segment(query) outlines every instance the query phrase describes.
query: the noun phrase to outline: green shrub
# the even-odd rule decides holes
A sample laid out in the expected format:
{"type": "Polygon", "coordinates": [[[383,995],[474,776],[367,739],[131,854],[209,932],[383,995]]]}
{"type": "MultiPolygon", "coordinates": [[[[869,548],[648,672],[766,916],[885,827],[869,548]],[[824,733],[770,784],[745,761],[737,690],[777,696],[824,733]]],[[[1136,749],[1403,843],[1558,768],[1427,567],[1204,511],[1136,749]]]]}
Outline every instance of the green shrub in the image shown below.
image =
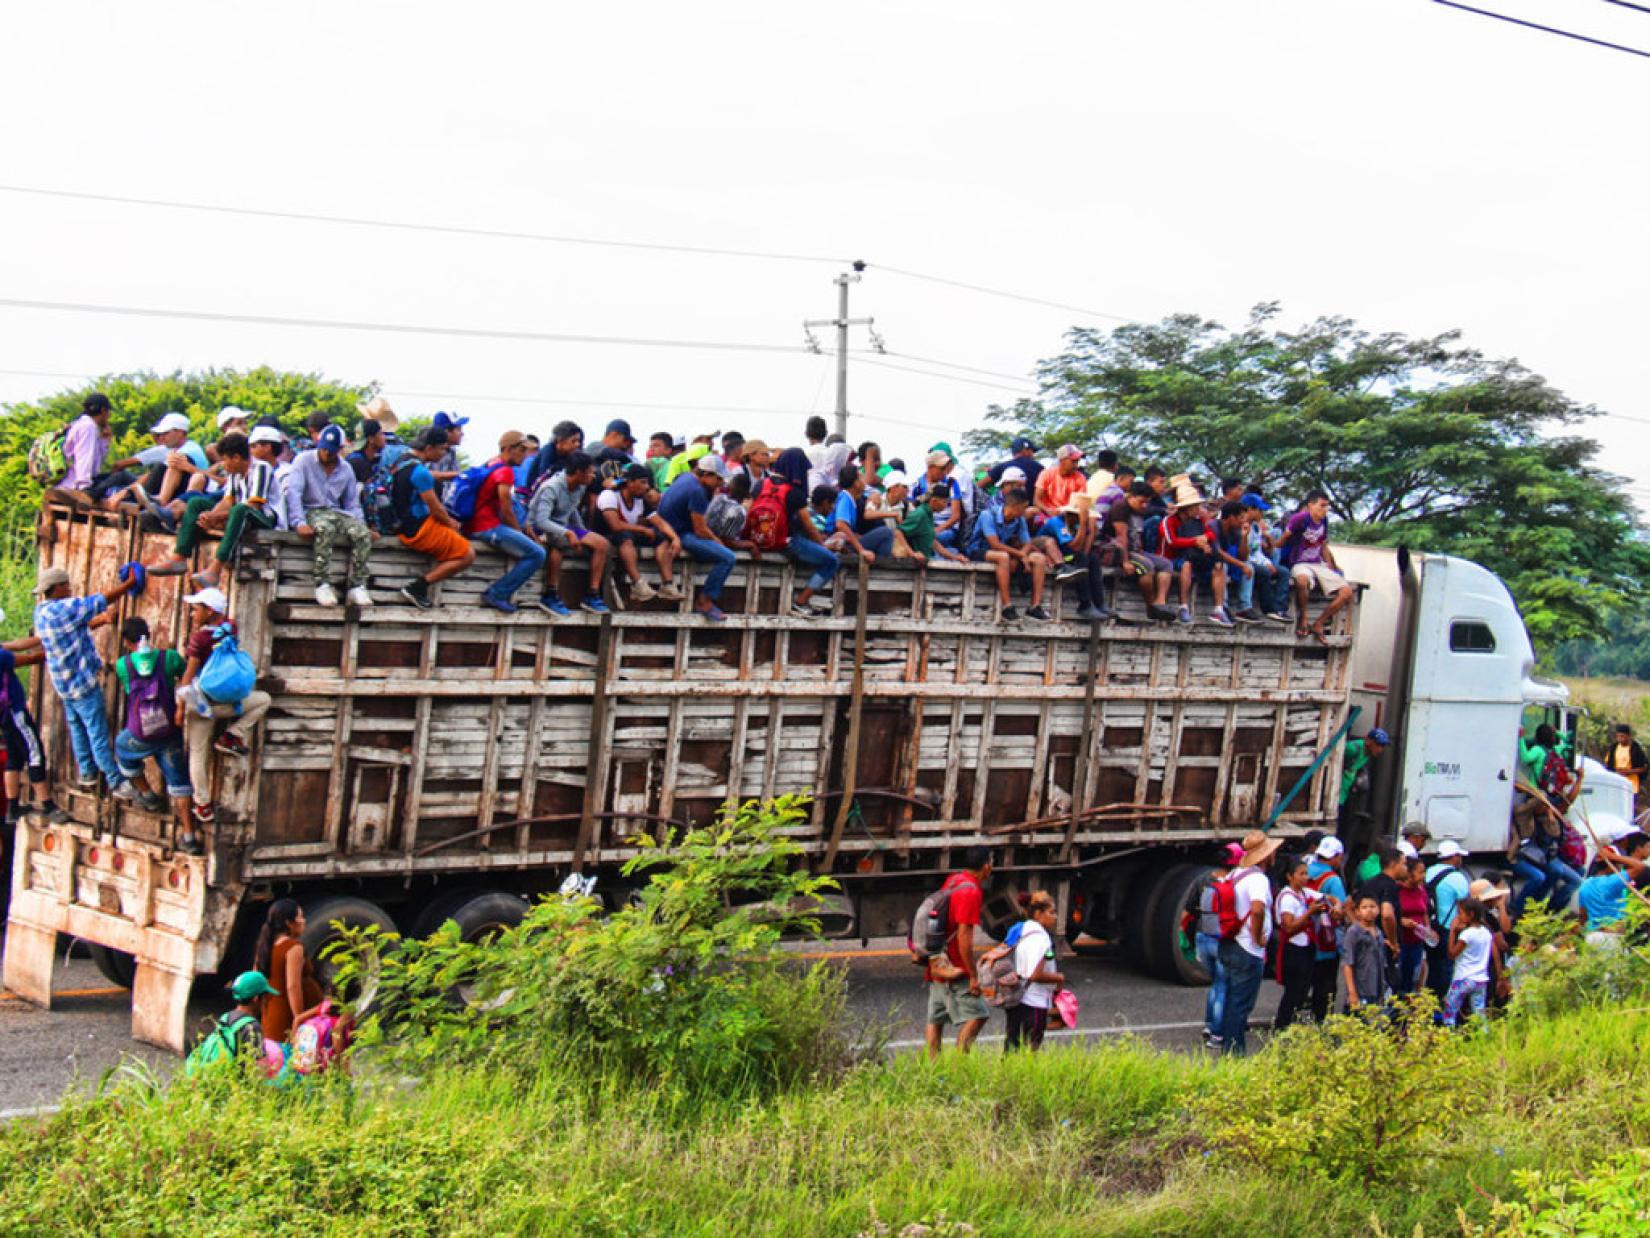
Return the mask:
{"type": "MultiPolygon", "coordinates": [[[[1650,995],[1650,956],[1642,945],[1615,944],[1605,947],[1589,945],[1572,916],[1550,913],[1544,904],[1531,904],[1517,923],[1521,942],[1510,969],[1516,997],[1508,1009],[1518,1019],[1539,1019],[1583,1008],[1636,1001],[1650,995]]],[[[1627,901],[1628,931],[1619,941],[1624,943],[1650,923],[1650,909],[1631,896],[1627,901]]]]}
{"type": "Polygon", "coordinates": [[[646,837],[624,871],[649,878],[631,902],[606,915],[594,898],[550,896],[537,903],[519,925],[486,942],[463,942],[451,921],[425,942],[370,930],[348,935],[332,948],[340,985],[371,998],[358,1041],[409,1063],[559,1064],[604,1079],[650,1079],[686,1093],[764,1091],[840,1070],[851,1061],[844,976],[829,964],[804,965],[778,951],[786,933],[818,931],[810,912],[832,881],[810,875],[797,862],[801,848],[784,832],[804,817],[799,798],[725,808],[714,825],[657,843],[646,837]]]}
{"type": "Polygon", "coordinates": [[[1284,1174],[1303,1172],[1336,1181],[1390,1182],[1411,1175],[1455,1130],[1482,1075],[1466,1048],[1466,1037],[1433,1024],[1431,1001],[1424,996],[1401,1006],[1393,1018],[1333,1017],[1321,1028],[1298,1024],[1273,1040],[1265,1051],[1247,1060],[1230,1080],[1194,1099],[1192,1129],[1203,1132],[1215,1154],[1284,1174]]]}
{"type": "Polygon", "coordinates": [[[1552,1174],[1526,1170],[1515,1175],[1526,1197],[1523,1201],[1496,1202],[1491,1226],[1462,1225],[1469,1238],[1527,1238],[1584,1235],[1602,1238],[1635,1238],[1650,1231],[1650,1150],[1637,1148],[1619,1153],[1581,1174],[1552,1174]]]}

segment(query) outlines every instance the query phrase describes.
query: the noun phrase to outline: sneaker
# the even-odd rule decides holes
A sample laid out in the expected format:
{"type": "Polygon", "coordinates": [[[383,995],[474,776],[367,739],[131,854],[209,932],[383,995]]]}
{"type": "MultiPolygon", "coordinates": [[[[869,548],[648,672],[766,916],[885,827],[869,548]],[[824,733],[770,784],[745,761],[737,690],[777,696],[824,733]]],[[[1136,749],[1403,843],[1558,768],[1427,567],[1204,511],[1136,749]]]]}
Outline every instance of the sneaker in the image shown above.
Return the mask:
{"type": "Polygon", "coordinates": [[[42,805],[41,814],[48,823],[55,824],[64,824],[70,820],[69,813],[49,800],[42,805]]]}
{"type": "Polygon", "coordinates": [[[1205,1031],[1203,1034],[1203,1043],[1206,1048],[1217,1050],[1222,1049],[1224,1042],[1223,1038],[1219,1035],[1205,1031]]]}
{"type": "Polygon", "coordinates": [[[540,610],[556,618],[569,617],[572,613],[556,594],[546,594],[539,599],[537,605],[540,610]]]}
{"type": "Polygon", "coordinates": [[[111,788],[110,793],[114,798],[133,803],[139,803],[139,795],[133,784],[128,780],[124,780],[111,788]]]}
{"type": "Polygon", "coordinates": [[[681,602],[685,596],[679,587],[674,582],[661,585],[656,594],[658,599],[671,602],[681,602]]]}
{"type": "Polygon", "coordinates": [[[314,596],[317,605],[325,607],[336,607],[339,603],[338,596],[330,583],[322,583],[316,587],[314,596]]]}
{"type": "Polygon", "coordinates": [[[789,613],[796,617],[811,619],[816,617],[816,613],[807,604],[796,603],[791,606],[789,613]]]}
{"type": "Polygon", "coordinates": [[[214,824],[216,820],[214,806],[210,803],[192,802],[190,816],[192,822],[198,825],[207,825],[214,824]]]}
{"type": "Polygon", "coordinates": [[[654,589],[644,580],[638,580],[630,587],[630,599],[634,602],[647,602],[663,595],[654,589]]]}
{"type": "Polygon", "coordinates": [[[165,531],[174,531],[176,522],[169,510],[162,506],[141,486],[134,489],[135,496],[144,509],[145,514],[165,531]]]}
{"type": "Polygon", "coordinates": [[[429,583],[422,578],[418,578],[398,590],[401,596],[416,607],[425,610],[432,609],[434,604],[429,593],[430,588],[429,583]]]}
{"type": "Polygon", "coordinates": [[[248,755],[248,748],[244,740],[229,731],[225,731],[213,742],[213,751],[242,759],[248,755]]]}
{"type": "Polygon", "coordinates": [[[166,804],[165,798],[152,792],[138,792],[137,802],[142,809],[148,812],[157,813],[164,811],[166,804]]]}
{"type": "Polygon", "coordinates": [[[1058,583],[1073,579],[1083,574],[1087,569],[1074,564],[1067,564],[1058,570],[1055,578],[1058,583]]]}
{"type": "Polygon", "coordinates": [[[1172,622],[1176,620],[1177,616],[1175,609],[1166,605],[1150,604],[1147,609],[1149,617],[1154,620],[1162,622],[1172,622]]]}
{"type": "Polygon", "coordinates": [[[1209,623],[1229,629],[1235,627],[1235,622],[1225,607],[1217,607],[1209,614],[1209,623]]]}
{"type": "Polygon", "coordinates": [[[1043,606],[1039,604],[1030,607],[1026,613],[1026,617],[1031,620],[1042,622],[1046,622],[1050,620],[1050,616],[1043,606]]]}
{"type": "Polygon", "coordinates": [[[22,807],[15,802],[11,802],[7,807],[4,824],[8,828],[13,828],[22,820],[22,807]]]}
{"type": "Polygon", "coordinates": [[[1013,605],[1001,607],[1000,616],[1002,622],[1015,622],[1019,621],[1020,617],[1019,613],[1013,605]]]}
{"type": "Polygon", "coordinates": [[[368,590],[362,586],[356,586],[349,589],[346,594],[346,603],[361,608],[369,608],[375,604],[368,590]]]}
{"type": "Polygon", "coordinates": [[[829,612],[833,606],[832,595],[815,593],[809,600],[808,605],[814,612],[829,612]]]}
{"type": "Polygon", "coordinates": [[[1287,613],[1281,612],[1267,612],[1264,617],[1265,619],[1282,624],[1288,624],[1290,621],[1290,617],[1287,613]]]}
{"type": "Polygon", "coordinates": [[[612,613],[608,606],[598,594],[587,594],[580,603],[581,610],[598,615],[606,615],[612,613]]]}
{"type": "Polygon", "coordinates": [[[514,603],[484,592],[480,600],[481,605],[507,615],[518,613],[519,609],[514,603]]]}
{"type": "Polygon", "coordinates": [[[1177,622],[1183,625],[1190,625],[1193,621],[1192,613],[1189,607],[1185,606],[1179,607],[1175,617],[1177,622]]]}
{"type": "Polygon", "coordinates": [[[1087,622],[1103,622],[1112,617],[1110,612],[1103,608],[1091,606],[1080,607],[1076,613],[1079,620],[1087,622]]]}
{"type": "Polygon", "coordinates": [[[1250,607],[1235,613],[1235,619],[1241,622],[1250,624],[1262,622],[1263,617],[1260,611],[1254,607],[1250,607]]]}
{"type": "Polygon", "coordinates": [[[728,616],[718,607],[713,603],[696,612],[707,621],[718,623],[726,622],[728,616]]]}
{"type": "MultiPolygon", "coordinates": [[[[192,833],[185,833],[179,837],[176,846],[176,850],[181,853],[192,856],[199,856],[204,854],[204,847],[198,836],[192,833]]],[[[210,806],[206,806],[207,812],[211,812],[210,806]]]]}

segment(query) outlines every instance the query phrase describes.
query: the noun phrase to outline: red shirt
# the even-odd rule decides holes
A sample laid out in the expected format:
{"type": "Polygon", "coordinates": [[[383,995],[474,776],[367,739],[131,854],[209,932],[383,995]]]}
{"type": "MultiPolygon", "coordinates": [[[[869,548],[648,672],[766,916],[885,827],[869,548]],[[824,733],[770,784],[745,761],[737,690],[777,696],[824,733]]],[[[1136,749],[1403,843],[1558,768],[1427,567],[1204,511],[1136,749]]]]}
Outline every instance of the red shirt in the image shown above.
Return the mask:
{"type": "MultiPolygon", "coordinates": [[[[1428,895],[1424,887],[1402,886],[1399,892],[1399,903],[1398,912],[1401,919],[1409,919],[1425,925],[1429,919],[1428,895]]],[[[1418,944],[1423,940],[1420,933],[1405,927],[1400,927],[1399,938],[1401,946],[1418,944]]]]}
{"type": "Polygon", "coordinates": [[[978,881],[971,873],[963,872],[950,876],[941,888],[953,891],[948,904],[948,938],[946,951],[949,961],[957,968],[964,967],[960,943],[964,934],[958,930],[970,930],[980,924],[983,905],[983,890],[978,881]]]}
{"type": "Polygon", "coordinates": [[[216,628],[226,626],[232,635],[237,633],[236,625],[232,621],[225,619],[220,623],[198,628],[187,638],[184,649],[185,660],[199,659],[204,665],[205,660],[210,657],[215,641],[214,632],[216,628]]]}
{"type": "Polygon", "coordinates": [[[484,481],[477,495],[475,512],[464,528],[467,534],[478,534],[495,528],[504,523],[499,510],[499,485],[514,486],[516,481],[515,469],[500,461],[484,481]]]}

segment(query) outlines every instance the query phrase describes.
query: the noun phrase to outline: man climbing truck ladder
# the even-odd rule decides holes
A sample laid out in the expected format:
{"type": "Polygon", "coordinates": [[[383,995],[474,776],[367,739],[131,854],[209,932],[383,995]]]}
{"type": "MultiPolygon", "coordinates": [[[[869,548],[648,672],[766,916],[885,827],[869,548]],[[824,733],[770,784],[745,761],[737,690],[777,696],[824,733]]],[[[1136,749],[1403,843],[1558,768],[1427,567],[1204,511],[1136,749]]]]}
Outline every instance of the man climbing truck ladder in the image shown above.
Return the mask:
{"type": "MultiPolygon", "coordinates": [[[[480,606],[480,592],[509,566],[501,559],[442,581],[430,610],[401,602],[393,587],[422,571],[420,557],[384,539],[371,552],[371,608],[316,605],[309,546],[287,533],[261,533],[223,582],[240,639],[273,702],[244,759],[217,762],[215,824],[205,856],[180,854],[168,818],[85,790],[68,778],[61,709],[33,690],[63,823],[30,814],[19,825],[4,973],[12,992],[49,1004],[55,934],[67,931],[95,944],[106,970],[134,984],[134,1035],[182,1050],[185,1002],[194,976],[243,970],[251,933],[270,897],[295,897],[306,911],[306,956],[317,958],[335,920],[425,933],[449,917],[471,936],[519,918],[530,900],[578,871],[617,897],[636,833],[709,818],[725,800],[804,792],[814,797],[803,845],[809,863],[842,882],[822,918],[838,934],[898,935],[922,891],[970,845],[994,849],[993,894],[1033,885],[1061,890],[1061,924],[1120,940],[1132,960],[1164,977],[1195,982],[1202,973],[1175,948],[1179,907],[1222,844],[1260,825],[1286,837],[1334,826],[1341,775],[1339,732],[1355,703],[1364,722],[1386,721],[1397,738],[1378,828],[1390,833],[1398,811],[1430,823],[1435,838],[1494,811],[1496,757],[1475,739],[1532,699],[1562,701],[1562,689],[1529,681],[1529,644],[1503,586],[1470,562],[1340,547],[1337,556],[1364,596],[1339,614],[1322,646],[1269,624],[1226,629],[1150,624],[1133,590],[1115,590],[1124,623],[1074,623],[1075,597],[1051,587],[1051,623],[1001,624],[989,567],[934,560],[922,571],[884,562],[839,577],[831,610],[806,619],[788,611],[803,572],[788,560],[740,555],[719,601],[728,622],[709,626],[676,601],[636,600],[620,615],[506,615],[480,606]],[[1496,651],[1472,663],[1474,701],[1436,699],[1431,685],[1455,676],[1448,631],[1466,621],[1492,632],[1496,651]],[[1453,774],[1443,795],[1407,739],[1450,736],[1453,774]],[[1466,728],[1448,721],[1450,708],[1479,710],[1466,728]]],[[[110,578],[119,563],[155,560],[167,546],[116,513],[48,505],[41,563],[69,569],[76,591],[110,578]]],[[[117,611],[146,617],[158,645],[181,639],[185,577],[156,579],[117,611]]],[[[707,566],[679,559],[689,597],[707,566]]]]}

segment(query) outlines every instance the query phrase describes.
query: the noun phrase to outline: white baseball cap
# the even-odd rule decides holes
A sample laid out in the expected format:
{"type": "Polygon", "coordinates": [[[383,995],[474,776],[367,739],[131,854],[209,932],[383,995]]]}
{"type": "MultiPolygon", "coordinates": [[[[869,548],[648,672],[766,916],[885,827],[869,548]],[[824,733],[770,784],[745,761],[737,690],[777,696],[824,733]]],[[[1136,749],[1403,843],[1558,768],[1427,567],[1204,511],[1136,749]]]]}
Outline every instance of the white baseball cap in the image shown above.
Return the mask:
{"type": "Polygon", "coordinates": [[[1011,466],[1002,470],[998,484],[1003,485],[1014,483],[1025,483],[1026,477],[1024,470],[1016,466],[1011,466]]]}
{"type": "Polygon", "coordinates": [[[890,488],[901,485],[909,486],[909,480],[906,474],[899,470],[891,470],[881,478],[884,488],[890,488]]]}
{"type": "Polygon", "coordinates": [[[252,429],[249,438],[251,444],[266,443],[284,443],[287,439],[280,429],[273,426],[261,425],[252,429]]]}
{"type": "Polygon", "coordinates": [[[1407,858],[1412,859],[1418,858],[1419,854],[1415,847],[1405,839],[1400,839],[1397,844],[1397,849],[1401,854],[1407,858]]]}
{"type": "Polygon", "coordinates": [[[1315,855],[1324,859],[1334,859],[1344,854],[1344,846],[1338,838],[1332,837],[1326,837],[1320,841],[1315,851],[1315,855]]]}
{"type": "Polygon", "coordinates": [[[251,418],[249,413],[239,407],[231,405],[223,408],[217,415],[216,421],[217,427],[221,430],[231,421],[239,420],[245,422],[250,422],[251,418]]]}
{"type": "Polygon", "coordinates": [[[187,604],[193,605],[200,604],[219,614],[227,614],[229,610],[229,605],[227,597],[221,589],[216,587],[206,587],[195,593],[186,595],[182,600],[187,604]]]}
{"type": "Polygon", "coordinates": [[[167,413],[151,427],[149,432],[153,435],[179,430],[186,432],[190,430],[191,424],[187,416],[179,412],[174,411],[167,413]]]}
{"type": "Polygon", "coordinates": [[[1437,854],[1440,859],[1446,859],[1460,857],[1465,857],[1468,853],[1456,840],[1443,840],[1437,850],[1437,854]]]}

